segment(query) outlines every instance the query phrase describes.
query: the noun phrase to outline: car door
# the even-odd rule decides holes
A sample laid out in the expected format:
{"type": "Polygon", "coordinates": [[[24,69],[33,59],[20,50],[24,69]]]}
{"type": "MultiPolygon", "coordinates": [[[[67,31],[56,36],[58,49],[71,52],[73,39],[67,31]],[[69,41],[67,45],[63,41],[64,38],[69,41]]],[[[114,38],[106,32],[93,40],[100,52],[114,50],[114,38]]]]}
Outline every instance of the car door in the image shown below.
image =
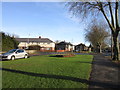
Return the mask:
{"type": "Polygon", "coordinates": [[[25,55],[24,50],[21,49],[20,52],[20,58],[23,58],[25,55]]]}
{"type": "Polygon", "coordinates": [[[24,56],[24,50],[18,50],[16,53],[16,58],[23,58],[24,56]]]}
{"type": "Polygon", "coordinates": [[[19,54],[20,51],[18,49],[15,53],[15,58],[19,58],[20,57],[19,54]]]}

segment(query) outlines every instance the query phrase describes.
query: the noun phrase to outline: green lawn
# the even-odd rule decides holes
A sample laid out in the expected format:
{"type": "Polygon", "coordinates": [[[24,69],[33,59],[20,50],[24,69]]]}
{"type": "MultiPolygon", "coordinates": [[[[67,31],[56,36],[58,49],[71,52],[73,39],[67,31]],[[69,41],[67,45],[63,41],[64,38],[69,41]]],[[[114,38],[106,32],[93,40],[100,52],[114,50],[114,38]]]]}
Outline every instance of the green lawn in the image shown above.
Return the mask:
{"type": "Polygon", "coordinates": [[[87,81],[88,81],[91,70],[91,64],[93,57],[92,55],[77,55],[73,57],[50,57],[47,55],[43,55],[45,56],[36,56],[25,59],[21,59],[12,61],[2,61],[2,69],[3,67],[2,76],[2,87],[5,88],[87,88],[88,86],[87,81]]]}

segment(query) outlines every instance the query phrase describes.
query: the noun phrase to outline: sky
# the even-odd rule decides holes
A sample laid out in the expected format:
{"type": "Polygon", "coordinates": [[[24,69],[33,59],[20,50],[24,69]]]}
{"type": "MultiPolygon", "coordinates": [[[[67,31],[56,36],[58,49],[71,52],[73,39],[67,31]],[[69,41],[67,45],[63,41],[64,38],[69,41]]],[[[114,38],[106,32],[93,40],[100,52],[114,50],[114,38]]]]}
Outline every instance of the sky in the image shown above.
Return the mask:
{"type": "Polygon", "coordinates": [[[120,3],[119,1],[119,5],[118,9],[119,9],[118,11],[119,15],[118,13],[119,21],[119,26],[120,24],[120,3]]]}
{"type": "MultiPolygon", "coordinates": [[[[3,2],[2,5],[2,27],[3,25],[2,31],[7,32],[5,33],[15,34],[17,35],[21,38],[37,38],[40,36],[44,38],[48,38],[54,41],[58,40],[70,42],[75,45],[82,43],[87,45],[88,47],[89,43],[85,40],[84,36],[85,32],[84,29],[86,28],[86,24],[84,22],[80,22],[79,20],[75,18],[71,18],[71,16],[64,4],[59,2],[3,2]]],[[[81,21],[81,18],[80,19],[81,21]]]]}
{"type": "MultiPolygon", "coordinates": [[[[40,36],[44,38],[49,38],[54,41],[58,40],[63,41],[71,42],[72,44],[76,45],[80,43],[86,44],[88,47],[89,43],[89,42],[86,41],[84,37],[85,32],[85,28],[86,28],[89,21],[87,23],[85,22],[81,22],[81,18],[78,19],[76,18],[71,17],[71,16],[64,4],[65,3],[55,2],[2,2],[2,31],[3,31],[10,34],[15,34],[19,36],[21,38],[37,38],[40,36]]],[[[1,18],[1,13],[0,15],[1,18]]],[[[1,21],[0,24],[1,26],[1,21]]],[[[1,6],[1,2],[0,4],[1,6]]],[[[1,8],[0,11],[1,12],[1,8]]]]}

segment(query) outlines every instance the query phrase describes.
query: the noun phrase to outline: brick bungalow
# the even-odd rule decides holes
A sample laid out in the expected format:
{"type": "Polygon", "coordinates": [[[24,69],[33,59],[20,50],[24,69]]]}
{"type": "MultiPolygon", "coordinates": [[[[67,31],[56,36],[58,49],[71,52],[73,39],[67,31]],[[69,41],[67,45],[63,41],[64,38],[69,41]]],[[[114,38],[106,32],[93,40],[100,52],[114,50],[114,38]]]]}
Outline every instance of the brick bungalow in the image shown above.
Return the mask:
{"type": "Polygon", "coordinates": [[[88,49],[88,47],[84,44],[81,43],[75,46],[75,51],[87,51],[88,49]]]}
{"type": "Polygon", "coordinates": [[[74,50],[74,46],[70,43],[63,41],[62,42],[56,43],[55,45],[55,49],[58,53],[59,52],[72,51],[74,50]]]}

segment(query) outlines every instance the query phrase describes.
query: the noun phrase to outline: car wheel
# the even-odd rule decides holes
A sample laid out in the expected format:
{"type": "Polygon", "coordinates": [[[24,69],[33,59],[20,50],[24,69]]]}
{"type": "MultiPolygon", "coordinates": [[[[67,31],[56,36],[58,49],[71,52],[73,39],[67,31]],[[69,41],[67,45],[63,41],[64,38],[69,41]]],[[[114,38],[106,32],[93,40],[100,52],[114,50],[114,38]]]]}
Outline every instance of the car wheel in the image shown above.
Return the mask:
{"type": "Polygon", "coordinates": [[[11,60],[15,60],[15,56],[13,56],[12,55],[11,60]]]}
{"type": "Polygon", "coordinates": [[[25,55],[24,58],[28,58],[28,55],[25,55]]]}

